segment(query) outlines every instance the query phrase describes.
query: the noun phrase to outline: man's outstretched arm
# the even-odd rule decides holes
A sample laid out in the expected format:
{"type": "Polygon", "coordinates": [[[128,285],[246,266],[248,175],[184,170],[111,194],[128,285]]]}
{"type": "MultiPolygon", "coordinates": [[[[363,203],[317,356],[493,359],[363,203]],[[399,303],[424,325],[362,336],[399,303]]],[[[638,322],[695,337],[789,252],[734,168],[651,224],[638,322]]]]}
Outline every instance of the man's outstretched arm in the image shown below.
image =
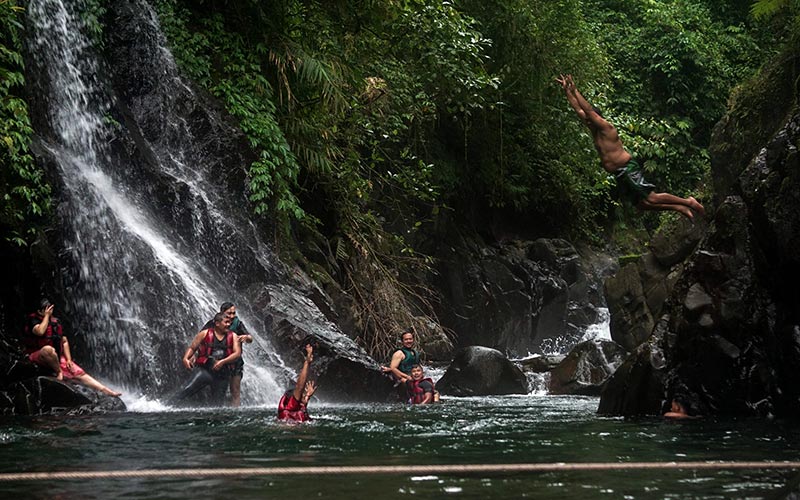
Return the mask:
{"type": "Polygon", "coordinates": [[[578,90],[574,82],[572,75],[569,74],[565,76],[567,96],[572,95],[578,105],[585,116],[584,120],[591,122],[594,125],[599,128],[605,128],[611,126],[608,122],[594,110],[593,106],[586,100],[578,90]]]}
{"type": "Polygon", "coordinates": [[[574,93],[570,90],[569,86],[569,82],[566,75],[559,75],[561,76],[555,80],[563,87],[561,88],[565,91],[565,95],[570,105],[582,121],[586,121],[586,114],[580,106],[574,93]]]}

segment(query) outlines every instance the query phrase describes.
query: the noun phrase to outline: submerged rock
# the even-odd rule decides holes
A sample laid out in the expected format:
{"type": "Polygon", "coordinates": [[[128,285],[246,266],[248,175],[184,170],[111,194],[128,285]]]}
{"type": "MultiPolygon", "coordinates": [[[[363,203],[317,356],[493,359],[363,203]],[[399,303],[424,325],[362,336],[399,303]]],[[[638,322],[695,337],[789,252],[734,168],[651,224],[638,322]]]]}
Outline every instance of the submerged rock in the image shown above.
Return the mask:
{"type": "Polygon", "coordinates": [[[444,394],[459,396],[523,394],[528,393],[528,382],[522,370],[505,357],[501,352],[490,348],[478,346],[470,346],[460,350],[443,376],[437,383],[437,389],[444,394]]]}

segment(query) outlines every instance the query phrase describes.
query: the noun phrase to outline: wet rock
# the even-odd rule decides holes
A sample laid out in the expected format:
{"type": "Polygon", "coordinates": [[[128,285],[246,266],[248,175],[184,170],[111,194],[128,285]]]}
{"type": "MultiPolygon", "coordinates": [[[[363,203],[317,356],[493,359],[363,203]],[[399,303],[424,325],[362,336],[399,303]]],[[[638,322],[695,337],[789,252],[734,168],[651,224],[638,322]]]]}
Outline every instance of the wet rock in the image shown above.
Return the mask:
{"type": "Polygon", "coordinates": [[[684,301],[684,307],[691,312],[697,311],[713,304],[712,298],[710,297],[699,283],[696,283],[690,287],[688,292],[684,301]]]}
{"type": "Polygon", "coordinates": [[[310,306],[310,299],[301,295],[290,286],[272,285],[267,287],[271,299],[260,314],[270,317],[273,325],[273,344],[277,352],[291,369],[285,375],[284,386],[289,387],[302,365],[303,347],[306,342],[313,341],[317,345],[312,366],[312,378],[317,379],[320,386],[317,396],[324,400],[345,401],[385,401],[394,399],[393,380],[382,372],[378,363],[350,338],[345,335],[317,309],[310,306]]]}
{"type": "Polygon", "coordinates": [[[518,364],[524,371],[538,373],[548,372],[554,368],[563,361],[566,356],[564,355],[537,355],[513,361],[518,364]]]}
{"type": "Polygon", "coordinates": [[[469,346],[458,351],[452,363],[443,376],[437,383],[437,389],[444,394],[459,396],[522,394],[528,393],[528,382],[523,372],[500,352],[494,349],[478,346],[469,346]]]}
{"type": "Polygon", "coordinates": [[[636,263],[630,263],[620,269],[616,276],[609,278],[606,282],[606,293],[611,319],[610,326],[612,339],[627,350],[632,350],[649,337],[654,325],[654,321],[647,303],[643,288],[638,266],[636,263]]]}
{"type": "Polygon", "coordinates": [[[491,247],[487,246],[475,235],[465,235],[449,221],[443,221],[445,237],[439,235],[435,246],[426,250],[437,258],[438,272],[435,287],[442,292],[442,300],[436,311],[442,324],[457,333],[457,345],[482,345],[498,349],[513,356],[522,356],[537,352],[565,352],[579,341],[586,327],[598,320],[598,307],[604,305],[600,284],[599,270],[591,265],[566,240],[544,239],[533,241],[510,241],[491,247]]]}
{"type": "Polygon", "coordinates": [[[606,380],[612,375],[627,356],[627,352],[615,342],[604,340],[588,340],[575,346],[562,362],[557,365],[550,373],[549,393],[556,394],[599,395],[606,380]]]}
{"type": "Polygon", "coordinates": [[[600,415],[661,415],[665,397],[667,370],[663,344],[667,326],[667,318],[663,318],[658,324],[652,336],[645,342],[640,345],[628,356],[607,381],[602,390],[598,411],[600,415]]]}
{"type": "Polygon", "coordinates": [[[52,377],[39,376],[35,378],[27,379],[10,385],[0,395],[0,411],[6,414],[27,415],[74,413],[95,413],[126,410],[124,403],[118,398],[104,395],[86,387],[72,382],[61,382],[52,377]]]}

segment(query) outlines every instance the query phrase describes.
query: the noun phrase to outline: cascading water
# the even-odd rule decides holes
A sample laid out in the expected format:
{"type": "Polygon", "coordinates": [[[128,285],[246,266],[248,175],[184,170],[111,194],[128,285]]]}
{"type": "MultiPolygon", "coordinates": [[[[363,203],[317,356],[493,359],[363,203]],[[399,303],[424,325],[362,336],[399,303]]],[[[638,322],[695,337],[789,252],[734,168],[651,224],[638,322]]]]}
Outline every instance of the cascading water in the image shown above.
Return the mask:
{"type": "Polygon", "coordinates": [[[30,78],[37,91],[31,100],[42,109],[46,123],[36,124],[38,148],[49,164],[57,166],[59,182],[58,213],[63,234],[64,281],[69,303],[60,313],[68,315],[74,330],[83,333],[91,353],[97,375],[156,396],[178,387],[179,361],[191,338],[224,300],[234,300],[257,341],[243,350],[247,365],[243,391],[245,404],[273,403],[279,390],[262,353],[270,350],[264,324],[253,318],[247,306],[250,299],[238,286],[252,283],[270,274],[273,257],[242,210],[237,210],[215,178],[220,175],[215,161],[194,140],[191,129],[179,111],[182,99],[192,99],[191,90],[182,82],[150,8],[145,3],[133,7],[143,14],[138,28],[151,43],[147,57],[158,68],[162,113],[158,118],[159,129],[155,131],[142,110],[131,105],[120,111],[120,100],[101,75],[103,66],[82,21],[83,2],[71,0],[30,0],[28,8],[28,43],[34,65],[30,78]]]}

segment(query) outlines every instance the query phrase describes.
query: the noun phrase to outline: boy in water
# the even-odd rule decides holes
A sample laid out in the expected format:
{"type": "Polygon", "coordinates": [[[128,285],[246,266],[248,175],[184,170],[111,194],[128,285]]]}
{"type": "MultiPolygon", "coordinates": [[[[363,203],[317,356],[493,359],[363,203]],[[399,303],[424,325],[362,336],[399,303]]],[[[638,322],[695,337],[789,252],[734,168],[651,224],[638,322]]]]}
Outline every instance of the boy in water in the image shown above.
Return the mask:
{"type": "Polygon", "coordinates": [[[618,184],[628,195],[639,210],[674,210],[693,220],[695,214],[705,215],[704,207],[693,197],[683,198],[667,193],[655,193],[655,186],[645,180],[638,162],[624,149],[617,129],[602,117],[598,109],[592,106],[576,88],[572,75],[561,75],[556,80],[563,88],[570,105],[590,131],[603,168],[617,179],[618,184]]]}
{"type": "Polygon", "coordinates": [[[439,395],[435,388],[433,379],[424,377],[424,372],[422,367],[418,364],[411,367],[411,378],[406,382],[406,386],[408,393],[408,402],[412,404],[429,404],[439,401],[439,395]]]}

